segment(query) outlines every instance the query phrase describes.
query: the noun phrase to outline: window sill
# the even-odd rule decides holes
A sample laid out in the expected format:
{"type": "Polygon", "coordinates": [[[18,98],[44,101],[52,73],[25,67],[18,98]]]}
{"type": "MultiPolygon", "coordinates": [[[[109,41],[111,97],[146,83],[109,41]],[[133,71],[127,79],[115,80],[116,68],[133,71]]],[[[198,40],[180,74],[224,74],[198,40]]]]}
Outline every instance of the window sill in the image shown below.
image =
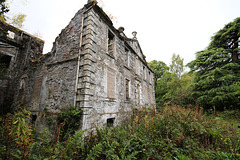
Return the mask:
{"type": "Polygon", "coordinates": [[[111,98],[107,97],[105,100],[105,102],[116,102],[116,98],[111,98]]]}

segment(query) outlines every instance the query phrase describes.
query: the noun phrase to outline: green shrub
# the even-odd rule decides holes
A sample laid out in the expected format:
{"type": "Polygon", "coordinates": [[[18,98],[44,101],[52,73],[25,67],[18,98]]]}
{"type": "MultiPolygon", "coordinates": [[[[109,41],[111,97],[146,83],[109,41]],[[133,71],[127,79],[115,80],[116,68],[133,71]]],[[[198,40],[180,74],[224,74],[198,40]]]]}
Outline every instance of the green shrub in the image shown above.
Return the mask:
{"type": "Polygon", "coordinates": [[[82,111],[73,107],[69,107],[62,111],[58,119],[60,124],[58,132],[54,141],[51,139],[47,130],[43,130],[43,132],[36,134],[33,141],[31,127],[27,124],[29,112],[24,111],[20,112],[13,115],[9,115],[2,120],[2,124],[0,129],[1,133],[1,146],[0,148],[1,156],[7,159],[32,159],[36,160],[41,159],[117,159],[164,159],[186,160],[191,159],[204,159],[208,160],[217,159],[240,159],[240,137],[238,131],[227,120],[223,121],[223,118],[218,118],[214,115],[208,115],[204,113],[203,108],[198,106],[189,108],[185,108],[177,105],[167,105],[162,109],[160,113],[155,113],[155,109],[150,110],[144,109],[137,110],[129,124],[123,126],[119,126],[111,128],[107,127],[103,128],[96,128],[96,132],[88,132],[80,130],[76,131],[78,125],[72,125],[78,122],[82,111]],[[17,136],[19,132],[15,127],[23,125],[20,136],[28,143],[23,142],[17,136]],[[63,141],[57,141],[61,130],[62,131],[63,141]],[[20,147],[17,143],[25,144],[25,150],[20,147]],[[78,120],[72,122],[74,112],[78,120]],[[69,128],[63,128],[62,125],[65,122],[69,128]]]}
{"type": "Polygon", "coordinates": [[[67,140],[68,138],[68,136],[73,135],[78,128],[79,130],[80,119],[81,121],[83,111],[81,110],[83,109],[79,108],[73,106],[69,106],[69,107],[64,108],[60,113],[57,118],[58,126],[60,123],[64,123],[64,124],[61,130],[60,137],[60,141],[67,140]]]}

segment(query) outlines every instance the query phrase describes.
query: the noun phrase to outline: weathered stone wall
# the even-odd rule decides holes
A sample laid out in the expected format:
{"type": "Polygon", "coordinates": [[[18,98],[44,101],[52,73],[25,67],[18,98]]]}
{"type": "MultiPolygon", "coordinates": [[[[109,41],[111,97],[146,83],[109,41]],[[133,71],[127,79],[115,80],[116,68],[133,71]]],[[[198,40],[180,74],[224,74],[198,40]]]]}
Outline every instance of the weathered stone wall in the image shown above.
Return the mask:
{"type": "Polygon", "coordinates": [[[51,52],[45,55],[39,54],[42,49],[42,43],[33,38],[22,37],[24,40],[24,47],[20,48],[16,46],[6,53],[16,53],[15,59],[19,59],[10,65],[15,67],[11,75],[15,81],[10,83],[11,85],[15,104],[26,104],[27,108],[32,112],[36,120],[36,125],[38,129],[45,127],[52,120],[51,126],[56,126],[56,118],[58,113],[64,108],[71,105],[75,105],[82,108],[84,112],[80,128],[85,129],[93,129],[95,126],[114,125],[120,124],[124,119],[131,115],[132,109],[138,107],[150,107],[155,104],[153,76],[153,73],[148,66],[135,34],[133,38],[127,38],[122,30],[115,29],[111,21],[105,13],[94,2],[90,2],[82,8],[84,9],[79,10],[67,26],[61,32],[55,41],[51,52]]]}
{"type": "Polygon", "coordinates": [[[102,14],[98,7],[92,9],[85,13],[83,39],[83,52],[82,56],[84,60],[81,69],[82,78],[80,80],[81,91],[79,93],[79,101],[78,105],[84,109],[83,125],[82,129],[91,129],[97,126],[102,126],[107,124],[108,119],[113,119],[116,126],[118,124],[123,120],[130,115],[133,108],[136,107],[149,107],[155,104],[153,80],[153,74],[147,65],[138,42],[136,39],[130,39],[120,36],[119,31],[115,29],[109,21],[103,18],[107,15],[102,14]],[[108,46],[109,32],[113,37],[113,56],[108,50],[108,46]],[[126,78],[129,82],[129,99],[126,99],[126,78]],[[139,84],[139,97],[140,101],[138,104],[137,87],[139,84]],[[126,48],[128,51],[128,64],[126,61],[126,48]],[[138,74],[136,74],[136,70],[140,70],[138,74]],[[137,59],[138,65],[135,64],[137,59]],[[108,78],[112,78],[111,82],[108,78]],[[113,85],[113,87],[109,89],[113,85]]]}
{"type": "Polygon", "coordinates": [[[2,113],[10,111],[10,108],[15,109],[21,106],[22,107],[28,105],[31,100],[32,90],[32,86],[31,84],[34,79],[37,70],[40,65],[39,61],[42,56],[42,52],[44,41],[33,36],[25,32],[5,23],[5,22],[0,21],[0,54],[1,64],[7,64],[7,72],[1,75],[0,80],[1,81],[0,86],[1,90],[0,91],[0,100],[1,98],[0,104],[2,113]]]}

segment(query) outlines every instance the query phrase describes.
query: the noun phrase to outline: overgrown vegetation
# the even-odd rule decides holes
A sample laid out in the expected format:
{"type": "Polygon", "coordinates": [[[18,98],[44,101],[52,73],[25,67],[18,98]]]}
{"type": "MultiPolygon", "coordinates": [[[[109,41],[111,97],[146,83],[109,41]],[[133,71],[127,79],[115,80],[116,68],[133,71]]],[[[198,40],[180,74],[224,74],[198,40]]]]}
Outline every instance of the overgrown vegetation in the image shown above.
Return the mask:
{"type": "Polygon", "coordinates": [[[70,106],[63,109],[58,116],[57,121],[58,125],[63,124],[60,135],[60,140],[62,141],[68,139],[66,138],[73,134],[74,134],[75,130],[77,130],[79,127],[80,121],[82,117],[82,113],[83,113],[82,109],[74,107],[75,106],[70,106]]]}
{"type": "Polygon", "coordinates": [[[196,106],[191,106],[183,107],[176,105],[167,105],[157,114],[154,108],[137,110],[133,115],[126,125],[120,126],[113,128],[96,128],[96,132],[91,132],[87,133],[81,130],[75,131],[74,134],[67,137],[63,141],[59,141],[58,137],[63,129],[63,122],[60,123],[55,139],[51,139],[46,128],[42,133],[34,134],[31,126],[28,122],[30,113],[25,110],[17,112],[13,115],[8,114],[5,118],[1,120],[1,151],[1,156],[5,159],[83,159],[172,159],[240,159],[240,131],[238,128],[240,115],[239,112],[226,111],[218,115],[208,114],[204,112],[202,107],[196,106]],[[232,117],[233,113],[237,121],[235,124],[228,122],[227,118],[232,117]]]}
{"type": "Polygon", "coordinates": [[[186,105],[191,103],[189,97],[188,99],[188,94],[192,92],[191,82],[194,74],[184,73],[184,70],[183,59],[178,55],[173,54],[172,59],[170,66],[168,66],[163,62],[154,60],[150,62],[149,63],[150,68],[154,71],[155,96],[156,100],[157,110],[159,111],[163,105],[170,102],[172,103],[180,105],[186,105]]]}

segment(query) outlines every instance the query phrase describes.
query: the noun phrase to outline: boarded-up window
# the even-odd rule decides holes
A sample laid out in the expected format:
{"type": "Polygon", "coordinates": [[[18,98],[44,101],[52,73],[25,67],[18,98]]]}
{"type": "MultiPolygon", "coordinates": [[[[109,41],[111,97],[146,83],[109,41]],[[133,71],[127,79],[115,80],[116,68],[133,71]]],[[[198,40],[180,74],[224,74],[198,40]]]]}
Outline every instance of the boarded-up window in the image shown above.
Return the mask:
{"type": "Polygon", "coordinates": [[[112,69],[108,67],[107,70],[107,97],[110,98],[115,98],[115,71],[112,69]]]}
{"type": "Polygon", "coordinates": [[[143,87],[145,100],[145,104],[148,103],[148,90],[146,84],[144,84],[143,87]]]}
{"type": "Polygon", "coordinates": [[[114,56],[114,36],[109,30],[108,35],[108,54],[112,56],[114,56]]]}
{"type": "Polygon", "coordinates": [[[130,99],[129,95],[130,97],[129,86],[129,80],[127,78],[125,82],[126,94],[126,100],[129,100],[130,99]]]}
{"type": "Polygon", "coordinates": [[[150,93],[150,103],[153,104],[153,94],[151,90],[150,93]]]}
{"type": "Polygon", "coordinates": [[[42,85],[43,77],[36,77],[33,89],[33,99],[34,101],[39,102],[40,100],[40,94],[42,85]]]}

